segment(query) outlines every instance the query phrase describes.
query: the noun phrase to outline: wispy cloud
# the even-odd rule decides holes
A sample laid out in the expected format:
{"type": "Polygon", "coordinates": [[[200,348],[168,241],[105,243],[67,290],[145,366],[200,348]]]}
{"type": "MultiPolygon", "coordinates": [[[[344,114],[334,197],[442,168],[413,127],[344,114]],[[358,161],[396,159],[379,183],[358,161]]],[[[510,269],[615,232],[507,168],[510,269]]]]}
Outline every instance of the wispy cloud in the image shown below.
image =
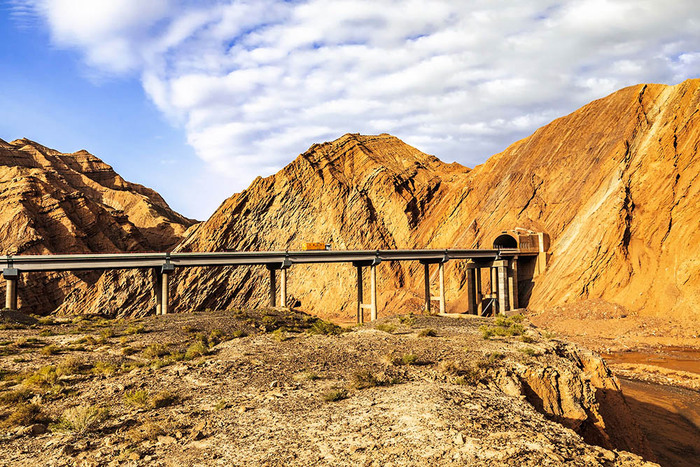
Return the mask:
{"type": "Polygon", "coordinates": [[[314,142],[334,138],[346,132],[391,133],[446,160],[473,165],[554,118],[621,87],[642,82],[674,83],[698,75],[700,63],[700,5],[697,1],[611,0],[548,1],[352,0],[190,2],[171,0],[37,0],[30,2],[49,27],[54,45],[80,50],[86,63],[103,73],[139,76],[148,96],[174,124],[182,125],[198,156],[217,171],[233,178],[240,189],[256,175],[272,173],[314,142]]]}

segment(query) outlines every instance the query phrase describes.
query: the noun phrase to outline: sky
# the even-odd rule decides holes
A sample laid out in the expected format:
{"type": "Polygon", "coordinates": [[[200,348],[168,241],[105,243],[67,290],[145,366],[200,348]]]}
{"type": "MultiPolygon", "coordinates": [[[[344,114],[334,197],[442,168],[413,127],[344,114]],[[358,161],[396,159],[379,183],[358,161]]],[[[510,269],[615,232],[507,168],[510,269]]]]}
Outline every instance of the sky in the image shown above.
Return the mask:
{"type": "Polygon", "coordinates": [[[197,219],[206,219],[226,197],[245,188],[255,177],[275,173],[315,143],[336,139],[346,133],[389,133],[440,159],[473,167],[552,120],[623,87],[648,82],[672,84],[700,76],[700,2],[673,0],[500,1],[496,0],[201,0],[5,0],[0,6],[0,138],[10,141],[23,136],[64,152],[86,149],[104,160],[128,180],[156,188],[176,211],[197,219]]]}

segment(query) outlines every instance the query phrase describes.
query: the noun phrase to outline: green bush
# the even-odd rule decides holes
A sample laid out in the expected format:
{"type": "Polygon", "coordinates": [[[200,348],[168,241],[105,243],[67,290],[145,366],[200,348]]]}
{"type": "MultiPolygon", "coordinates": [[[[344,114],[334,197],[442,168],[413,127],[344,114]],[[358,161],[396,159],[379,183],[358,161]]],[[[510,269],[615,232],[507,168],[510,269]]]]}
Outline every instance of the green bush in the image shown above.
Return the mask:
{"type": "Polygon", "coordinates": [[[323,400],[327,402],[333,402],[342,400],[347,398],[348,394],[347,390],[343,389],[339,389],[335,388],[325,392],[323,395],[323,400]]]}
{"type": "Polygon", "coordinates": [[[77,406],[65,410],[56,424],[52,425],[51,428],[56,431],[68,431],[80,434],[95,430],[99,425],[109,417],[109,410],[105,408],[100,408],[92,406],[77,406]]]}
{"type": "Polygon", "coordinates": [[[208,355],[210,351],[208,347],[205,343],[201,341],[197,341],[188,347],[187,351],[186,351],[184,356],[185,360],[191,360],[195,358],[208,355]]]}
{"type": "Polygon", "coordinates": [[[313,335],[339,335],[346,331],[341,327],[333,323],[318,319],[310,327],[307,332],[313,335]]]}

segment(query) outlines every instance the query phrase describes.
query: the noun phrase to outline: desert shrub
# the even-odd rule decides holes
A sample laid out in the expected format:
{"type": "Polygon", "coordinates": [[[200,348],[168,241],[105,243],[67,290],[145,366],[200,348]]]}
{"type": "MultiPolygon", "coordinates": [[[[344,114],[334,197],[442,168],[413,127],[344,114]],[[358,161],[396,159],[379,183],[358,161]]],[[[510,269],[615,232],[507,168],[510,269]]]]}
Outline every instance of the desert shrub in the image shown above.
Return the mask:
{"type": "Polygon", "coordinates": [[[45,325],[51,325],[55,324],[55,322],[54,318],[50,316],[45,316],[47,317],[42,317],[37,320],[38,324],[45,325]]]}
{"type": "Polygon", "coordinates": [[[39,332],[39,336],[44,337],[46,337],[54,335],[54,333],[52,330],[48,329],[44,329],[39,332]]]}
{"type": "Polygon", "coordinates": [[[110,338],[115,337],[116,335],[115,331],[111,328],[105,328],[107,329],[102,329],[99,334],[101,343],[106,341],[110,338]]]}
{"type": "Polygon", "coordinates": [[[410,354],[406,354],[401,357],[401,363],[404,365],[414,365],[418,363],[418,356],[412,353],[408,353],[410,354]]]}
{"type": "Polygon", "coordinates": [[[40,368],[35,372],[26,376],[23,381],[23,385],[41,388],[49,387],[57,384],[58,376],[55,366],[48,365],[40,368]]]}
{"type": "Polygon", "coordinates": [[[397,329],[394,325],[382,323],[378,324],[374,327],[378,330],[383,331],[388,333],[392,333],[397,329]]]}
{"type": "Polygon", "coordinates": [[[197,341],[189,346],[185,353],[184,358],[186,360],[191,360],[195,358],[208,355],[210,351],[208,347],[205,343],[201,341],[197,341]]]}
{"type": "Polygon", "coordinates": [[[128,326],[124,331],[124,333],[128,335],[141,334],[146,332],[146,330],[143,324],[139,324],[133,323],[128,326]]]}
{"type": "Polygon", "coordinates": [[[409,326],[409,327],[414,325],[416,320],[415,315],[414,317],[413,313],[409,313],[408,315],[404,316],[399,316],[399,322],[404,325],[409,326]]]}
{"type": "Polygon", "coordinates": [[[123,346],[121,350],[122,355],[128,356],[136,353],[139,351],[135,348],[130,346],[123,346]]]}
{"type": "Polygon", "coordinates": [[[150,407],[155,409],[170,406],[175,404],[179,400],[178,396],[174,393],[166,390],[167,391],[161,391],[151,398],[149,405],[150,407]]]}
{"type": "Polygon", "coordinates": [[[310,371],[305,371],[295,375],[294,378],[297,381],[314,381],[320,379],[320,376],[314,372],[310,371]]]}
{"type": "Polygon", "coordinates": [[[92,406],[77,406],[65,410],[57,422],[50,427],[56,431],[68,431],[80,434],[93,431],[104,421],[109,417],[109,410],[105,408],[100,408],[92,406]]]}
{"type": "Polygon", "coordinates": [[[214,408],[218,411],[223,410],[231,406],[231,404],[227,401],[225,399],[221,399],[215,404],[214,408]]]}
{"type": "Polygon", "coordinates": [[[324,401],[329,402],[333,402],[342,400],[347,398],[348,394],[347,390],[340,388],[333,388],[323,393],[322,397],[324,401]]]}
{"type": "Polygon", "coordinates": [[[168,354],[170,352],[167,346],[163,344],[158,343],[154,343],[147,346],[142,352],[142,357],[149,359],[156,359],[168,354]]]}
{"type": "Polygon", "coordinates": [[[197,333],[201,331],[200,329],[194,326],[190,325],[184,325],[180,328],[184,331],[192,334],[197,333]]]}
{"type": "Polygon", "coordinates": [[[44,347],[39,351],[44,355],[55,355],[61,352],[61,348],[59,346],[55,345],[48,345],[44,347]]]}
{"type": "Polygon", "coordinates": [[[0,404],[7,405],[16,405],[28,401],[33,394],[29,389],[25,388],[18,389],[0,393],[0,404]]]}
{"type": "Polygon", "coordinates": [[[105,362],[97,362],[93,365],[92,372],[93,374],[100,375],[109,376],[114,375],[117,371],[117,366],[111,363],[105,362]]]}
{"type": "Polygon", "coordinates": [[[537,340],[531,336],[523,334],[523,335],[520,336],[520,341],[526,343],[533,343],[537,340]]]}
{"type": "Polygon", "coordinates": [[[383,385],[381,380],[368,370],[363,370],[354,373],[352,382],[352,386],[357,389],[362,389],[379,386],[383,385]]]}
{"type": "Polygon", "coordinates": [[[276,317],[267,315],[262,318],[261,322],[262,326],[265,331],[265,332],[269,332],[279,327],[279,323],[276,317]]]}
{"type": "Polygon", "coordinates": [[[58,376],[64,376],[76,374],[80,373],[82,369],[85,365],[82,359],[76,356],[68,356],[59,363],[56,368],[56,372],[58,376]]]}
{"type": "Polygon", "coordinates": [[[419,337],[435,337],[437,336],[437,332],[436,330],[431,328],[427,328],[420,331],[418,334],[419,337]]]}
{"type": "Polygon", "coordinates": [[[20,403],[19,405],[14,406],[12,411],[7,416],[4,420],[0,422],[0,427],[9,428],[31,425],[37,423],[46,423],[48,420],[41,407],[37,404],[20,403]]]}
{"type": "Polygon", "coordinates": [[[161,425],[151,421],[148,421],[140,425],[132,428],[126,433],[126,438],[135,443],[139,443],[148,440],[153,441],[157,440],[158,436],[165,435],[166,431],[161,425]]]}
{"type": "Polygon", "coordinates": [[[279,342],[282,342],[288,340],[292,338],[287,331],[283,328],[279,328],[277,329],[271,333],[271,337],[275,340],[279,342]]]}
{"type": "Polygon", "coordinates": [[[241,330],[235,330],[229,335],[233,338],[239,338],[246,337],[247,335],[247,333],[245,331],[241,330]]]}
{"type": "Polygon", "coordinates": [[[317,319],[310,327],[307,332],[312,335],[340,335],[345,331],[342,327],[330,322],[319,319],[317,319]]]}
{"type": "Polygon", "coordinates": [[[537,351],[533,348],[528,346],[528,347],[521,348],[517,349],[522,353],[529,356],[533,356],[537,355],[537,351]]]}
{"type": "Polygon", "coordinates": [[[216,345],[221,342],[225,340],[225,334],[222,330],[218,329],[213,329],[210,333],[208,337],[209,344],[212,346],[216,345]]]}
{"type": "Polygon", "coordinates": [[[149,396],[148,391],[141,389],[133,389],[125,392],[123,396],[124,401],[129,405],[139,407],[146,407],[149,402],[149,396]]]}

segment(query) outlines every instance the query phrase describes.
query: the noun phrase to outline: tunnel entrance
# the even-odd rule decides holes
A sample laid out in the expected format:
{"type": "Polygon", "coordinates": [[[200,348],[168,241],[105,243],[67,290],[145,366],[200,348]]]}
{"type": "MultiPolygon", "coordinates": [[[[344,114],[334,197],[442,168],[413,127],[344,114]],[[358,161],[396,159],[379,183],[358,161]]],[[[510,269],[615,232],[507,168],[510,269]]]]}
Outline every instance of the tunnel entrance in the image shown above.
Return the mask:
{"type": "Polygon", "coordinates": [[[493,248],[496,249],[505,248],[503,249],[510,248],[514,248],[512,249],[518,248],[518,241],[512,236],[508,234],[501,234],[494,240],[493,244],[493,248]]]}

